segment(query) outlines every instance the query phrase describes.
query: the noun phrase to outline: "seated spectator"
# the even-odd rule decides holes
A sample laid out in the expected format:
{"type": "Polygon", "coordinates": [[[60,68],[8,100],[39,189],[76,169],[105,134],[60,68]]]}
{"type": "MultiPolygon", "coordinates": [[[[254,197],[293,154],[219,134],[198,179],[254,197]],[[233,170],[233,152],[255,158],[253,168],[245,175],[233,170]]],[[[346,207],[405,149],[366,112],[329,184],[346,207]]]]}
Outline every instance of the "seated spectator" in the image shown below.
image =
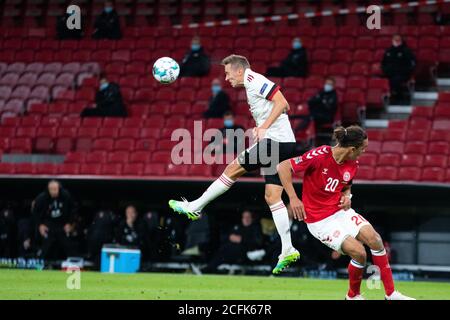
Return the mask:
{"type": "Polygon", "coordinates": [[[288,56],[282,61],[280,67],[270,67],[267,71],[266,75],[269,77],[306,77],[307,73],[307,54],[306,50],[303,46],[300,38],[294,38],[292,42],[292,49],[288,56]]]}
{"type": "Polygon", "coordinates": [[[325,124],[329,124],[333,123],[337,109],[338,102],[337,93],[335,89],[335,81],[333,77],[328,77],[325,82],[323,90],[321,90],[314,96],[309,99],[308,102],[309,115],[305,116],[294,116],[291,118],[299,118],[305,120],[295,129],[300,130],[307,128],[311,120],[314,120],[317,128],[325,124]]]}
{"type": "Polygon", "coordinates": [[[69,29],[67,26],[67,21],[70,16],[76,12],[71,12],[73,13],[67,13],[58,18],[57,17],[56,26],[56,33],[57,39],[62,40],[66,39],[77,40],[81,39],[83,34],[82,33],[82,28],[80,29],[69,29]]]}
{"type": "Polygon", "coordinates": [[[136,209],[133,205],[128,205],[125,210],[125,218],[119,225],[116,231],[116,236],[115,238],[117,243],[121,245],[135,247],[141,247],[142,237],[142,232],[141,227],[138,220],[138,213],[136,209]]]}
{"type": "Polygon", "coordinates": [[[416,59],[414,54],[402,39],[401,35],[394,35],[392,41],[392,46],[385,51],[382,62],[382,69],[385,76],[390,80],[391,102],[396,103],[410,103],[409,91],[407,87],[407,83],[413,73],[416,63],[416,59]]]}
{"type": "Polygon", "coordinates": [[[263,240],[262,230],[260,224],[254,221],[252,212],[248,211],[244,211],[242,214],[242,219],[240,224],[234,226],[227,240],[219,249],[213,257],[206,268],[204,268],[201,272],[208,273],[216,272],[218,266],[224,263],[241,263],[245,261],[247,256],[247,253],[261,248],[263,240]]]}
{"type": "Polygon", "coordinates": [[[126,117],[127,113],[126,108],[123,102],[121,93],[119,85],[115,83],[109,82],[105,76],[102,76],[100,82],[100,86],[95,99],[96,105],[94,108],[88,107],[83,110],[80,117],[126,117]]]}
{"type": "Polygon", "coordinates": [[[200,42],[200,38],[196,36],[192,39],[191,46],[191,50],[187,53],[182,62],[180,68],[180,77],[199,77],[207,75],[209,73],[210,65],[210,60],[208,56],[204,52],[200,42]]]}
{"type": "Polygon", "coordinates": [[[244,137],[245,129],[241,126],[235,124],[234,119],[234,114],[230,111],[228,111],[223,115],[224,125],[225,126],[220,129],[222,134],[223,140],[223,151],[229,153],[227,152],[232,152],[236,154],[240,149],[242,150],[245,146],[245,141],[244,137]],[[234,147],[231,147],[231,144],[233,141],[234,138],[234,147]],[[239,128],[243,132],[236,132],[239,128]]]}
{"type": "Polygon", "coordinates": [[[15,241],[15,220],[14,215],[12,210],[6,209],[0,212],[0,257],[10,257],[14,256],[16,239],[15,241]]]}
{"type": "Polygon", "coordinates": [[[212,95],[209,101],[209,106],[207,111],[202,115],[206,118],[219,118],[223,117],[224,113],[230,109],[230,100],[228,95],[222,88],[220,79],[215,78],[212,82],[212,95]]]}
{"type": "Polygon", "coordinates": [[[114,232],[115,224],[117,220],[113,212],[109,211],[100,211],[96,213],[92,223],[89,227],[87,231],[87,240],[88,258],[94,262],[96,266],[99,266],[101,250],[104,244],[112,243],[114,238],[114,232]]]}
{"type": "Polygon", "coordinates": [[[34,202],[32,210],[38,229],[38,231],[42,241],[42,245],[38,256],[45,259],[71,256],[76,254],[76,249],[77,245],[73,236],[75,215],[77,211],[76,205],[69,192],[63,188],[58,181],[53,180],[48,183],[47,190],[38,195],[34,202]]]}
{"type": "Polygon", "coordinates": [[[100,15],[96,19],[94,25],[95,29],[92,36],[95,39],[120,39],[122,36],[120,26],[119,16],[115,10],[111,1],[105,1],[104,9],[100,15]]]}

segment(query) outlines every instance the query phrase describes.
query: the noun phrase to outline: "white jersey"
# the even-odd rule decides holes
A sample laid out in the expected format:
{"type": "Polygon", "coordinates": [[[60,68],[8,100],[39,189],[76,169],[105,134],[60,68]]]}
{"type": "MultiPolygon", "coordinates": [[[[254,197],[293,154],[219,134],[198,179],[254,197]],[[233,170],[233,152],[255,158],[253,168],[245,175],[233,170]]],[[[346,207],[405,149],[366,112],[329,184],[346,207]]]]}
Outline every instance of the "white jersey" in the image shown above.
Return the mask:
{"type": "MultiPolygon", "coordinates": [[[[274,104],[271,100],[280,87],[262,75],[253,71],[248,68],[245,70],[244,77],[244,86],[246,90],[248,104],[250,105],[250,111],[256,123],[257,127],[261,126],[269,116],[271,114],[274,104]]],[[[286,113],[282,113],[267,130],[265,137],[278,142],[296,142],[295,137],[290,124],[288,116],[286,113]]]]}

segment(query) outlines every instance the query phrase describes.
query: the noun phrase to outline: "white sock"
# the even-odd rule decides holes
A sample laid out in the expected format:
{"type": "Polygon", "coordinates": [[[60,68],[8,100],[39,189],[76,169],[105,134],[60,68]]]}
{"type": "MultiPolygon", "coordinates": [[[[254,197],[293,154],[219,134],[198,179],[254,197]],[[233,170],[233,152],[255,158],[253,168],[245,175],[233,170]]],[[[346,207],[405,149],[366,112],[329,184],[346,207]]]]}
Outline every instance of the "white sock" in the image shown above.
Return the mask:
{"type": "Polygon", "coordinates": [[[291,235],[290,230],[290,223],[287,209],[282,201],[270,206],[270,210],[271,210],[274,222],[281,239],[282,249],[282,253],[286,253],[292,249],[291,235]]]}
{"type": "Polygon", "coordinates": [[[232,180],[223,173],[218,179],[214,181],[202,195],[200,198],[189,203],[189,208],[193,211],[197,211],[201,210],[209,203],[216,198],[224,193],[229,190],[229,188],[236,182],[232,180]]]}

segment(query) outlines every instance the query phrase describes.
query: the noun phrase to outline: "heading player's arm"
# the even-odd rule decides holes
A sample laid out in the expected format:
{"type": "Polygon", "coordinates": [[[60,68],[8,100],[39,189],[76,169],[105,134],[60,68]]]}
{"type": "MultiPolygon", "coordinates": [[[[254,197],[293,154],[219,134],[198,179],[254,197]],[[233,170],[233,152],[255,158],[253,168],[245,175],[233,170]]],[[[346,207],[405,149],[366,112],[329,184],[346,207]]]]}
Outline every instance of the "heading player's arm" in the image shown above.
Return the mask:
{"type": "Polygon", "coordinates": [[[272,100],[274,104],[274,105],[271,112],[269,116],[266,120],[260,127],[262,129],[268,129],[285,110],[289,110],[289,105],[287,101],[283,95],[280,91],[277,91],[273,97],[272,100]]]}
{"type": "Polygon", "coordinates": [[[296,194],[293,184],[292,179],[292,167],[289,159],[280,163],[277,167],[279,177],[282,183],[284,189],[288,195],[290,200],[290,205],[292,209],[294,218],[298,220],[305,220],[305,212],[303,204],[296,194]]]}

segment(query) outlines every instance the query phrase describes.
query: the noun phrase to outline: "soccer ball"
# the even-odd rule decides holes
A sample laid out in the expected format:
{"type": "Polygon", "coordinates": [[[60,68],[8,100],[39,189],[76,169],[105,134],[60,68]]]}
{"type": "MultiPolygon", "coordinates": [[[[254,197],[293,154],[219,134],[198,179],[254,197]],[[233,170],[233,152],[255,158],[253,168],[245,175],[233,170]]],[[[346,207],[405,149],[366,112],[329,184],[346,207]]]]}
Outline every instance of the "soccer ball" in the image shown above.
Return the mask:
{"type": "Polygon", "coordinates": [[[180,68],[177,62],[173,59],[169,57],[161,57],[154,63],[152,72],[155,79],[159,82],[163,84],[169,84],[174,82],[178,77],[180,72],[180,68]]]}

